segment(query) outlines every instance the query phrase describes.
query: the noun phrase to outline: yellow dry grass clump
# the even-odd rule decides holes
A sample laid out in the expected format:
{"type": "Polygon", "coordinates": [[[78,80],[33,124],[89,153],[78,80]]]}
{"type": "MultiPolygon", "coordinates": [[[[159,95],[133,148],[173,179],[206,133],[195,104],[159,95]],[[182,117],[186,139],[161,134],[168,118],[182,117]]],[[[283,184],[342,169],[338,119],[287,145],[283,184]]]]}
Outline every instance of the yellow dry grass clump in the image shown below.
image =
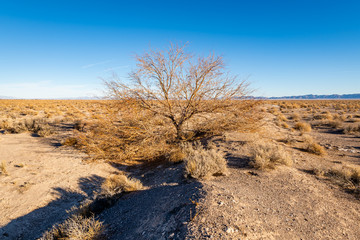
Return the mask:
{"type": "Polygon", "coordinates": [[[328,171],[328,175],[331,175],[336,177],[341,178],[346,181],[350,181],[353,184],[360,184],[360,167],[350,167],[346,166],[348,167],[337,168],[333,168],[328,171]]]}
{"type": "Polygon", "coordinates": [[[250,163],[254,168],[262,170],[271,169],[275,169],[279,165],[292,166],[293,162],[291,157],[289,153],[287,153],[283,147],[269,142],[259,141],[260,142],[253,143],[250,150],[251,156],[251,161],[250,163]]]}
{"type": "Polygon", "coordinates": [[[100,193],[107,195],[112,195],[124,192],[129,192],[136,191],[144,189],[144,187],[139,179],[129,178],[128,177],[122,174],[118,174],[120,175],[113,175],[107,178],[102,185],[102,192],[100,193]]]}
{"type": "Polygon", "coordinates": [[[8,175],[7,166],[6,167],[6,162],[3,160],[0,165],[0,174],[7,175],[8,175]]]}
{"type": "Polygon", "coordinates": [[[95,217],[86,218],[78,214],[74,214],[73,216],[68,219],[63,223],[55,226],[49,231],[44,233],[42,237],[38,240],[99,240],[104,239],[104,227],[102,223],[94,218],[95,217]]]}
{"type": "Polygon", "coordinates": [[[351,134],[360,133],[360,124],[358,125],[348,126],[343,129],[343,132],[346,134],[351,134]]]}
{"type": "Polygon", "coordinates": [[[288,119],[281,113],[280,112],[277,116],[277,119],[280,121],[287,121],[288,119]]]}
{"type": "Polygon", "coordinates": [[[183,150],[179,147],[174,147],[170,152],[167,157],[168,158],[170,162],[176,163],[178,162],[182,162],[185,158],[186,157],[183,150]]]}
{"type": "Polygon", "coordinates": [[[206,149],[198,142],[194,144],[187,143],[183,145],[183,149],[185,156],[185,177],[191,177],[197,179],[206,179],[212,176],[217,175],[226,175],[228,171],[227,168],[227,162],[224,157],[224,153],[214,148],[206,149]]]}
{"type": "Polygon", "coordinates": [[[299,121],[301,118],[300,114],[296,113],[293,113],[290,117],[290,119],[295,121],[299,121]]]}
{"type": "Polygon", "coordinates": [[[360,193],[360,167],[342,166],[344,167],[335,167],[325,170],[327,169],[315,169],[313,170],[316,175],[321,177],[325,177],[339,185],[348,191],[348,192],[353,193],[359,195],[360,193]]]}
{"type": "Polygon", "coordinates": [[[311,153],[322,156],[327,154],[326,153],[325,148],[320,145],[317,143],[315,141],[311,136],[306,135],[305,137],[304,135],[304,141],[305,145],[304,150],[310,153],[311,153]]]}
{"type": "Polygon", "coordinates": [[[25,119],[21,121],[11,120],[3,120],[0,124],[0,129],[2,129],[7,133],[17,133],[28,132],[32,132],[39,135],[39,136],[44,137],[52,134],[52,131],[49,125],[45,120],[41,119],[25,119]]]}
{"type": "Polygon", "coordinates": [[[297,122],[294,127],[294,129],[298,130],[302,133],[309,132],[311,132],[312,129],[310,124],[303,122],[297,122]]]}

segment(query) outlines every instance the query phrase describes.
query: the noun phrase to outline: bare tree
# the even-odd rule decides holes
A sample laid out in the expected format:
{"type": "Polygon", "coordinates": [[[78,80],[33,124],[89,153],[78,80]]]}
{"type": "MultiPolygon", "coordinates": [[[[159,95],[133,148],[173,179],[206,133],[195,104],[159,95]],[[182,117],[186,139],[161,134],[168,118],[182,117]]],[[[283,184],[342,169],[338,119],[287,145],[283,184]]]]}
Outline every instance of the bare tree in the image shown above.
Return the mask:
{"type": "Polygon", "coordinates": [[[211,54],[206,57],[196,57],[192,54],[185,51],[186,46],[171,45],[167,51],[155,51],[151,50],[143,55],[136,55],[137,68],[130,73],[130,81],[124,81],[115,76],[110,80],[105,82],[110,97],[119,100],[131,101],[141,108],[145,109],[170,120],[176,130],[176,134],[178,139],[184,138],[183,125],[195,116],[200,115],[205,116],[206,114],[223,113],[236,110],[236,103],[245,96],[248,85],[246,81],[230,75],[226,70],[222,57],[211,54]]]}

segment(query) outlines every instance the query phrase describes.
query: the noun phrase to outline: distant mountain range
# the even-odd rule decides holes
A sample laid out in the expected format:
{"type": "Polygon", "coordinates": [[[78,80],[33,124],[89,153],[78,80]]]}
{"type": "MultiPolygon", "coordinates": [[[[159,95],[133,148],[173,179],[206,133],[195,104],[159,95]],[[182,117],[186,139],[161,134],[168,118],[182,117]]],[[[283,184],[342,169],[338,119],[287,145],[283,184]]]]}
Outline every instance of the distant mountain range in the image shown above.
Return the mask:
{"type": "MultiPolygon", "coordinates": [[[[346,94],[338,95],[340,94],[322,95],[313,95],[313,94],[294,96],[273,97],[253,97],[251,98],[260,99],[271,99],[275,100],[280,99],[287,99],[302,100],[300,99],[306,100],[327,99],[360,99],[360,93],[355,93],[357,94],[346,94]]],[[[58,100],[94,100],[103,99],[100,97],[80,97],[76,98],[55,98],[58,100]]],[[[0,96],[0,99],[16,99],[16,98],[8,96],[0,96]]],[[[19,98],[22,99],[24,98],[19,98]]]]}
{"type": "Polygon", "coordinates": [[[15,99],[13,97],[7,96],[0,96],[0,99],[15,99]]]}
{"type": "Polygon", "coordinates": [[[340,94],[322,95],[316,95],[310,94],[306,95],[294,96],[273,97],[255,97],[258,99],[292,99],[296,100],[297,99],[301,100],[301,99],[305,100],[307,99],[309,100],[314,99],[312,100],[319,99],[360,99],[360,93],[355,93],[357,94],[346,94],[338,95],[340,94]]]}

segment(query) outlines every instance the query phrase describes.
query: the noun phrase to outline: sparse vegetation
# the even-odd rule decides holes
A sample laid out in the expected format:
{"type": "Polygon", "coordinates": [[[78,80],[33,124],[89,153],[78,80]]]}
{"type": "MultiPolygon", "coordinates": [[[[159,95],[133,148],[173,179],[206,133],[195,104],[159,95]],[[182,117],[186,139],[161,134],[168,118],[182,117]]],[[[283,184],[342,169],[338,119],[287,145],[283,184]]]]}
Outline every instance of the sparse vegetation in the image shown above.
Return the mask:
{"type": "Polygon", "coordinates": [[[277,165],[281,165],[292,166],[293,162],[291,156],[287,153],[283,147],[269,142],[259,141],[260,142],[253,143],[251,147],[251,160],[250,164],[255,168],[260,170],[275,169],[277,165]]]}
{"type": "Polygon", "coordinates": [[[183,150],[179,147],[174,147],[170,152],[168,157],[169,161],[175,163],[182,162],[185,158],[186,157],[183,150]]]}
{"type": "Polygon", "coordinates": [[[302,133],[309,132],[311,132],[312,129],[310,124],[303,122],[297,122],[294,127],[294,129],[298,130],[302,133]]]}
{"type": "Polygon", "coordinates": [[[348,126],[343,129],[343,132],[346,134],[351,134],[360,133],[360,124],[358,125],[352,126],[348,126]]]}
{"type": "Polygon", "coordinates": [[[288,119],[281,113],[277,115],[277,119],[280,121],[287,121],[288,119]]]}
{"type": "Polygon", "coordinates": [[[360,184],[360,169],[358,166],[357,168],[351,167],[343,167],[341,168],[333,168],[328,171],[326,175],[344,180],[346,182],[352,183],[350,184],[354,186],[355,186],[360,184]]]}
{"type": "Polygon", "coordinates": [[[0,174],[7,175],[8,175],[7,166],[6,167],[6,163],[3,159],[3,161],[1,161],[0,168],[0,174]]]}
{"type": "Polygon", "coordinates": [[[39,136],[44,137],[52,134],[52,131],[49,125],[49,124],[42,120],[38,119],[26,119],[22,121],[17,121],[3,120],[0,126],[0,129],[2,129],[6,132],[15,134],[16,133],[28,132],[32,132],[39,135],[39,136]]]}
{"type": "Polygon", "coordinates": [[[75,147],[78,142],[78,139],[74,137],[68,137],[70,138],[65,138],[67,139],[63,140],[62,145],[67,146],[73,146],[75,147]]]}
{"type": "Polygon", "coordinates": [[[104,232],[105,229],[102,223],[93,217],[86,218],[80,215],[73,215],[63,223],[55,226],[49,231],[44,233],[42,237],[38,240],[100,240],[105,239],[104,232]]]}
{"type": "MultiPolygon", "coordinates": [[[[217,194],[213,196],[215,201],[223,209],[233,207],[232,200],[236,201],[254,186],[262,186],[251,193],[255,198],[260,191],[269,197],[281,192],[279,198],[288,199],[290,195],[296,200],[301,199],[303,195],[312,200],[312,191],[305,190],[312,186],[317,194],[326,193],[333,203],[349,203],[345,198],[337,199],[342,188],[348,193],[360,193],[359,184],[360,170],[353,165],[360,152],[357,140],[360,127],[356,122],[360,115],[360,101],[269,101],[257,108],[252,103],[236,113],[235,109],[229,116],[226,112],[204,113],[193,116],[183,124],[180,137],[171,119],[143,108],[128,99],[128,101],[34,101],[22,100],[0,101],[1,116],[0,121],[1,143],[16,139],[29,139],[34,142],[48,142],[75,147],[86,152],[91,159],[104,159],[111,162],[111,166],[128,171],[124,174],[107,176],[105,171],[91,179],[84,179],[84,185],[77,185],[76,179],[72,184],[71,188],[85,191],[89,197],[76,211],[70,214],[70,218],[47,232],[42,239],[104,239],[104,228],[95,215],[124,200],[141,195],[147,195],[150,191],[139,194],[122,194],[122,193],[146,189],[137,178],[149,184],[156,182],[156,186],[165,182],[147,178],[158,178],[157,174],[166,167],[166,178],[174,171],[174,178],[166,179],[166,185],[177,184],[174,189],[186,187],[192,184],[202,185],[195,180],[184,182],[178,173],[184,169],[186,177],[197,179],[207,179],[214,176],[232,173],[230,177],[219,178],[209,182],[214,186],[223,187],[227,183],[237,185],[233,188],[216,188],[217,194]],[[265,174],[249,168],[247,159],[252,167],[262,170],[273,169],[281,165],[290,166],[295,164],[294,169],[284,168],[272,174],[265,174]],[[46,130],[59,134],[46,141],[36,138],[35,134],[46,136],[46,130]],[[255,128],[257,118],[249,116],[253,113],[263,112],[264,118],[258,125],[262,128],[255,128]],[[313,178],[305,176],[313,166],[317,167],[313,172],[319,177],[313,178]],[[342,187],[332,186],[324,189],[324,184],[316,181],[323,181],[327,184],[336,184],[342,187]],[[235,189],[229,194],[234,195],[234,200],[223,193],[230,189],[235,189]],[[244,179],[243,192],[235,190],[244,179]],[[14,136],[6,133],[15,133],[26,132],[31,133],[14,136]],[[228,167],[224,154],[229,154],[230,165],[228,167]],[[150,161],[143,166],[126,166],[145,162],[150,161]],[[299,191],[289,192],[295,186],[299,191]],[[307,131],[314,138],[304,135],[307,131]],[[87,191],[95,190],[94,196],[87,191]],[[353,136],[340,134],[342,131],[353,136]],[[102,184],[91,189],[94,184],[102,184]],[[288,176],[291,181],[283,180],[288,176]],[[45,128],[45,134],[40,133],[45,128]],[[130,172],[133,168],[138,171],[130,172]],[[316,155],[302,152],[306,151],[316,155]]],[[[43,171],[27,160],[21,159],[5,159],[0,165],[0,172],[5,188],[1,187],[1,193],[5,201],[0,201],[2,211],[10,213],[14,207],[9,195],[26,198],[38,187],[39,178],[43,171]],[[11,189],[8,195],[3,195],[4,189],[11,189]],[[29,176],[37,179],[28,181],[29,176]]],[[[65,201],[75,201],[77,206],[80,194],[76,192],[74,196],[66,191],[64,197],[65,201]]],[[[71,154],[78,152],[60,146],[56,148],[51,147],[57,154],[61,151],[71,154]]],[[[33,216],[24,210],[26,203],[17,217],[22,220],[24,216],[33,216]]],[[[272,202],[264,198],[267,209],[275,206],[272,202]]],[[[235,235],[240,232],[240,228],[233,227],[230,234],[235,235]]],[[[194,205],[202,205],[201,201],[191,199],[194,205]]],[[[246,100],[239,100],[240,103],[248,104],[246,100]]],[[[197,216],[198,213],[191,212],[190,216],[197,216]]],[[[60,171],[62,166],[54,164],[60,171]]],[[[177,211],[177,206],[170,205],[177,211]]],[[[55,162],[51,157],[51,165],[55,162]]],[[[61,202],[63,198],[54,200],[61,202]]],[[[167,213],[173,209],[166,209],[167,213]]],[[[41,210],[48,211],[47,207],[41,210]]]]}
{"type": "Polygon", "coordinates": [[[298,113],[293,113],[290,117],[291,120],[298,121],[302,118],[301,117],[298,113]]]}
{"type": "Polygon", "coordinates": [[[215,149],[216,148],[205,149],[198,141],[194,144],[187,143],[183,145],[183,149],[185,156],[185,176],[194,178],[199,179],[206,179],[212,176],[217,175],[226,175],[228,171],[227,168],[227,162],[222,152],[215,149]]]}
{"type": "Polygon", "coordinates": [[[350,192],[360,196],[360,168],[358,167],[342,166],[344,167],[333,167],[329,169],[322,169],[316,168],[313,170],[314,174],[315,174],[320,177],[325,177],[344,188],[346,190],[350,192]]]}
{"type": "Polygon", "coordinates": [[[305,147],[304,148],[307,152],[322,156],[326,154],[324,147],[323,147],[317,143],[316,143],[312,137],[307,135],[304,138],[305,147]]]}
{"type": "Polygon", "coordinates": [[[144,189],[144,187],[139,179],[129,178],[128,177],[122,174],[117,174],[119,175],[113,175],[107,178],[103,184],[102,185],[102,192],[100,193],[107,195],[113,195],[118,194],[124,192],[129,192],[136,191],[144,189]]]}

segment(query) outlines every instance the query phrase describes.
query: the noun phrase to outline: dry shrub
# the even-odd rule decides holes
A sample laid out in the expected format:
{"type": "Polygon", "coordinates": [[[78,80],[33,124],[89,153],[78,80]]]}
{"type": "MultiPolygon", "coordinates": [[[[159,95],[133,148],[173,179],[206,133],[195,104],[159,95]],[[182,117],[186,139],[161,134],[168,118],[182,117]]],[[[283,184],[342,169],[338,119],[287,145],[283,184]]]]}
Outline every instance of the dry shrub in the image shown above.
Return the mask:
{"type": "MultiPolygon", "coordinates": [[[[129,75],[129,80],[120,79],[115,75],[109,80],[104,81],[108,91],[108,97],[119,102],[128,101],[132,102],[134,106],[153,113],[165,120],[167,125],[171,126],[175,132],[176,140],[187,140],[187,131],[190,131],[190,138],[198,132],[188,129],[187,125],[194,126],[194,118],[207,118],[201,122],[211,127],[210,130],[220,131],[233,126],[233,122],[243,117],[239,112],[245,103],[250,103],[251,107],[256,100],[246,100],[249,94],[247,82],[231,75],[227,70],[224,64],[223,58],[214,54],[204,57],[200,56],[195,58],[195,55],[186,50],[187,45],[180,46],[172,43],[167,50],[156,50],[152,49],[142,55],[136,55],[136,67],[129,75]]],[[[207,128],[203,129],[208,132],[207,128]]]]}
{"type": "Polygon", "coordinates": [[[38,126],[34,132],[35,133],[39,135],[41,137],[45,137],[50,135],[54,133],[53,132],[51,128],[48,124],[44,124],[42,125],[38,125],[38,126]]]}
{"type": "Polygon", "coordinates": [[[359,167],[355,168],[346,166],[348,167],[337,168],[333,168],[328,171],[327,175],[335,176],[339,178],[341,178],[346,181],[350,181],[354,184],[360,184],[360,169],[359,167]]]}
{"type": "Polygon", "coordinates": [[[44,233],[40,240],[98,240],[105,239],[104,232],[104,227],[102,223],[94,218],[95,217],[86,218],[80,215],[75,214],[68,219],[62,224],[56,225],[49,231],[44,233]]]}
{"type": "Polygon", "coordinates": [[[281,165],[292,166],[293,162],[291,156],[287,153],[283,147],[269,142],[260,141],[252,144],[250,154],[251,152],[251,159],[250,163],[254,168],[263,170],[270,169],[275,169],[277,165],[281,165]]]}
{"type": "Polygon", "coordinates": [[[360,168],[356,167],[344,166],[345,167],[337,168],[333,168],[329,170],[325,171],[323,175],[327,177],[351,193],[358,194],[356,195],[360,196],[360,168]]]}
{"type": "Polygon", "coordinates": [[[351,134],[360,133],[360,124],[356,126],[351,125],[353,126],[348,126],[343,129],[343,133],[347,134],[351,134]]]}
{"type": "Polygon", "coordinates": [[[280,112],[277,116],[277,120],[282,121],[287,121],[288,119],[281,113],[280,112]]]}
{"type": "Polygon", "coordinates": [[[195,144],[188,143],[183,145],[183,151],[185,155],[185,177],[191,177],[197,179],[206,179],[212,176],[221,175],[226,175],[228,171],[227,168],[227,163],[224,157],[224,153],[214,148],[206,149],[198,142],[195,142],[195,144]]]}
{"type": "Polygon", "coordinates": [[[320,120],[333,120],[334,117],[333,116],[330,112],[322,112],[324,113],[314,115],[313,118],[313,119],[320,120]]]}
{"type": "Polygon", "coordinates": [[[76,136],[76,146],[86,151],[92,159],[102,159],[117,162],[121,162],[129,160],[150,160],[158,158],[167,154],[174,144],[175,132],[170,125],[159,125],[158,117],[149,111],[143,111],[132,107],[127,108],[126,104],[120,104],[112,109],[100,119],[95,119],[88,124],[85,132],[81,132],[77,131],[76,136]]]}
{"type": "Polygon", "coordinates": [[[301,117],[298,113],[293,113],[290,117],[291,120],[298,121],[302,118],[301,117]]]}
{"type": "Polygon", "coordinates": [[[42,137],[45,137],[50,135],[53,133],[51,128],[49,124],[45,121],[41,119],[30,119],[25,121],[26,130],[32,132],[42,137]]]}
{"type": "Polygon", "coordinates": [[[107,178],[102,185],[102,191],[101,193],[105,195],[113,195],[118,194],[124,192],[129,192],[136,191],[144,189],[144,187],[141,182],[140,180],[136,179],[129,178],[122,174],[118,174],[120,175],[113,175],[107,178]]]}
{"type": "Polygon", "coordinates": [[[6,130],[12,127],[12,123],[10,122],[8,121],[10,120],[5,119],[7,120],[2,120],[0,123],[0,129],[5,130],[6,130]]]}
{"type": "Polygon", "coordinates": [[[325,127],[334,128],[334,129],[339,128],[342,126],[342,122],[339,120],[317,120],[312,122],[312,126],[321,127],[321,126],[325,127]]]}
{"type": "Polygon", "coordinates": [[[85,120],[77,119],[79,120],[75,120],[74,126],[74,130],[75,129],[79,131],[84,131],[86,126],[88,125],[88,122],[84,121],[85,120]]]}
{"type": "Polygon", "coordinates": [[[6,163],[5,161],[2,161],[0,165],[0,174],[8,175],[8,173],[6,163]]]}
{"type": "Polygon", "coordinates": [[[342,126],[342,122],[339,120],[326,120],[324,124],[329,127],[332,128],[336,129],[341,127],[342,126]]]}
{"type": "Polygon", "coordinates": [[[269,108],[268,111],[268,112],[273,114],[276,115],[279,113],[278,110],[278,108],[274,106],[274,107],[269,108]]]}
{"type": "Polygon", "coordinates": [[[303,122],[297,122],[294,127],[294,129],[298,130],[302,133],[309,132],[311,132],[312,128],[311,130],[311,125],[307,123],[303,122]]]}
{"type": "Polygon", "coordinates": [[[215,135],[220,135],[228,131],[234,131],[251,132],[257,130],[261,123],[260,119],[264,118],[257,106],[260,102],[241,100],[243,101],[239,101],[233,105],[234,110],[220,113],[206,114],[199,115],[190,120],[187,125],[185,132],[188,132],[188,137],[184,139],[189,141],[204,137],[209,137],[215,135]]]}
{"type": "Polygon", "coordinates": [[[62,145],[67,146],[75,146],[75,148],[78,142],[78,139],[74,137],[68,137],[70,138],[66,138],[63,142],[62,140],[62,145]]]}
{"type": "Polygon", "coordinates": [[[171,163],[172,162],[175,163],[182,162],[185,158],[186,157],[182,149],[178,147],[174,147],[170,152],[167,157],[171,163]]]}
{"type": "Polygon", "coordinates": [[[16,133],[28,132],[32,132],[39,135],[39,136],[44,137],[52,134],[52,130],[48,123],[41,119],[25,119],[25,120],[17,122],[13,121],[14,122],[4,121],[2,123],[1,129],[2,127],[6,132],[15,134],[16,133]]]}
{"type": "Polygon", "coordinates": [[[339,113],[333,115],[335,121],[336,120],[341,121],[345,121],[346,119],[345,115],[343,115],[339,113]]]}
{"type": "Polygon", "coordinates": [[[28,131],[28,127],[26,126],[26,122],[18,122],[12,121],[14,122],[9,122],[9,125],[7,129],[5,129],[5,132],[8,133],[16,134],[28,131]]]}
{"type": "Polygon", "coordinates": [[[314,139],[310,136],[305,136],[304,140],[305,144],[304,150],[310,153],[311,153],[322,156],[326,154],[325,148],[320,145],[314,141],[314,139]]]}
{"type": "Polygon", "coordinates": [[[234,104],[234,108],[239,108],[235,111],[227,111],[222,113],[204,114],[199,114],[188,121],[183,127],[181,133],[182,140],[179,140],[177,131],[170,120],[149,110],[142,109],[130,100],[126,102],[115,101],[114,105],[110,106],[107,113],[100,119],[93,119],[86,127],[86,131],[76,131],[76,146],[85,150],[92,159],[103,159],[118,162],[133,160],[137,161],[158,159],[163,157],[167,158],[171,157],[172,149],[178,148],[181,141],[188,140],[193,140],[217,134],[221,134],[225,131],[232,130],[252,130],[257,128],[261,116],[257,114],[258,110],[254,106],[255,102],[248,103],[245,101],[239,101],[234,104]]]}

